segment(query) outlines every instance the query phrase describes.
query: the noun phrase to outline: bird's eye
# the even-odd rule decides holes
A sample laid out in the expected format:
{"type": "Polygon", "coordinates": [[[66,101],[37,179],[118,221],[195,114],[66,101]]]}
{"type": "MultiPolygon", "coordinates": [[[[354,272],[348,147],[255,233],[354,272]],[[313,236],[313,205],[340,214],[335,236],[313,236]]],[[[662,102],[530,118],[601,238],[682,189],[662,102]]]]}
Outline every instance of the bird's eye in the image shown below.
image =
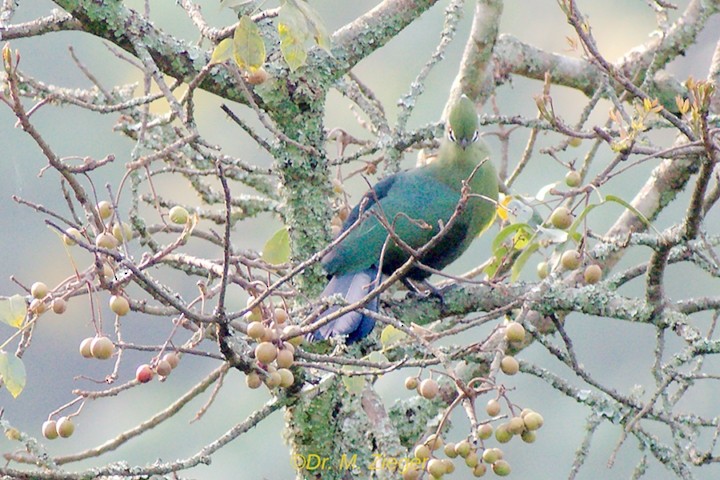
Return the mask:
{"type": "Polygon", "coordinates": [[[449,140],[455,143],[456,141],[456,139],[452,128],[450,127],[448,127],[447,132],[449,140]]]}
{"type": "Polygon", "coordinates": [[[478,140],[479,136],[479,131],[477,130],[475,130],[473,134],[472,141],[470,142],[474,143],[478,140]]]}

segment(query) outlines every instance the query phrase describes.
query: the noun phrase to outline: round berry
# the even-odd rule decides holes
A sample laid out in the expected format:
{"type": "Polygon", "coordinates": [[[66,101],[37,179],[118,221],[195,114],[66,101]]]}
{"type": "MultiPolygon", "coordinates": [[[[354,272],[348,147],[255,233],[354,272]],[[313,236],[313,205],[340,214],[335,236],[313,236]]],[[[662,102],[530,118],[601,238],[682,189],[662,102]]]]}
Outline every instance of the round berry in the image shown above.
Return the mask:
{"type": "Polygon", "coordinates": [[[455,458],[459,455],[458,454],[456,450],[456,445],[453,443],[446,443],[443,450],[445,455],[450,458],[455,458]]]}
{"type": "Polygon", "coordinates": [[[133,235],[132,228],[129,224],[125,222],[115,223],[112,228],[112,233],[118,242],[122,243],[131,240],[133,235]]]}
{"type": "Polygon", "coordinates": [[[300,334],[300,328],[296,325],[289,325],[283,328],[283,335],[287,340],[291,344],[296,347],[303,343],[303,338],[300,334]]]}
{"type": "Polygon", "coordinates": [[[114,345],[110,338],[103,336],[93,338],[90,348],[92,357],[103,360],[108,359],[113,356],[114,350],[114,345]]]}
{"type": "Polygon", "coordinates": [[[293,352],[289,349],[279,349],[277,353],[276,362],[277,366],[284,369],[289,368],[294,362],[294,356],[293,352]]]}
{"type": "Polygon", "coordinates": [[[158,373],[157,374],[163,377],[167,377],[171,372],[172,371],[172,367],[170,363],[165,360],[160,360],[157,364],[154,370],[158,373]]]}
{"type": "Polygon", "coordinates": [[[31,301],[31,302],[28,308],[31,312],[35,312],[37,314],[41,314],[45,312],[48,308],[44,301],[36,298],[31,301]]]}
{"type": "Polygon", "coordinates": [[[577,137],[570,137],[568,140],[568,145],[572,147],[579,147],[582,143],[582,139],[577,137]]]}
{"type": "Polygon", "coordinates": [[[173,352],[168,352],[163,356],[162,361],[165,361],[169,363],[172,369],[174,369],[178,366],[180,359],[179,355],[177,353],[173,352]]]}
{"type": "Polygon", "coordinates": [[[524,421],[521,417],[513,417],[508,424],[508,428],[513,435],[518,435],[522,433],[526,429],[524,421]]]}
{"type": "Polygon", "coordinates": [[[260,387],[263,383],[261,377],[256,371],[252,371],[246,375],[246,385],[252,389],[256,389],[260,387]]]}
{"type": "Polygon", "coordinates": [[[252,69],[246,72],[243,76],[246,81],[251,85],[259,85],[265,82],[269,77],[269,73],[261,67],[256,69],[252,69]]]}
{"type": "Polygon", "coordinates": [[[501,459],[492,464],[492,469],[495,474],[499,476],[506,476],[510,474],[511,470],[510,466],[507,461],[501,459]]]}
{"type": "Polygon", "coordinates": [[[483,440],[490,438],[492,435],[494,430],[491,424],[487,423],[485,423],[478,427],[478,432],[477,430],[478,438],[479,438],[483,440]]]}
{"type": "Polygon", "coordinates": [[[94,337],[90,337],[83,339],[79,347],[79,350],[81,354],[84,358],[92,358],[93,356],[91,349],[91,345],[94,339],[94,337]]]}
{"type": "Polygon", "coordinates": [[[439,385],[433,378],[429,378],[422,381],[419,385],[419,391],[420,395],[427,399],[431,400],[438,394],[439,390],[439,385]]]}
{"type": "Polygon", "coordinates": [[[48,294],[49,290],[46,284],[42,282],[34,282],[31,287],[31,295],[36,299],[42,299],[48,294]]]}
{"type": "Polygon", "coordinates": [[[57,433],[60,437],[64,438],[68,438],[73,434],[75,427],[71,419],[67,417],[61,417],[56,423],[56,427],[57,433]]]}
{"type": "Polygon", "coordinates": [[[186,224],[189,218],[189,213],[184,207],[180,206],[175,206],[170,209],[169,216],[171,222],[177,224],[182,225],[186,224]]]}
{"type": "Polygon", "coordinates": [[[414,450],[414,457],[422,460],[427,459],[431,456],[431,451],[429,447],[425,444],[421,444],[416,446],[414,450]]]}
{"type": "Polygon", "coordinates": [[[276,359],[278,351],[275,345],[269,342],[262,342],[256,346],[255,351],[255,356],[258,362],[267,365],[274,361],[276,359]]]}
{"type": "Polygon", "coordinates": [[[535,412],[531,412],[526,415],[523,419],[525,426],[529,431],[533,431],[537,430],[542,427],[544,423],[544,419],[539,413],[535,412]]]}
{"type": "Polygon", "coordinates": [[[508,424],[500,424],[495,430],[495,436],[496,440],[500,443],[506,443],[510,441],[513,435],[509,428],[508,424]]]}
{"type": "Polygon", "coordinates": [[[426,439],[425,443],[433,452],[443,446],[443,444],[442,437],[435,434],[432,434],[426,439]]]}
{"type": "Polygon", "coordinates": [[[523,326],[519,323],[514,321],[508,323],[505,330],[505,337],[508,341],[513,342],[522,342],[525,337],[525,330],[523,326]]]}
{"type": "Polygon", "coordinates": [[[491,464],[502,458],[503,454],[501,449],[495,448],[489,448],[484,450],[482,456],[482,460],[486,463],[491,464]]]}
{"type": "Polygon", "coordinates": [[[95,243],[96,247],[102,248],[110,250],[116,248],[118,243],[117,239],[111,234],[107,232],[101,232],[96,238],[95,243]]]}
{"type": "Polygon", "coordinates": [[[146,364],[142,364],[137,368],[136,373],[136,380],[141,383],[147,383],[151,381],[154,377],[154,373],[150,365],[146,364]]]}
{"type": "Polygon", "coordinates": [[[501,361],[500,367],[503,372],[507,375],[515,375],[519,370],[519,364],[517,360],[513,357],[507,354],[501,361]]]}
{"type": "Polygon", "coordinates": [[[52,309],[55,314],[61,314],[65,312],[67,307],[67,302],[62,298],[54,298],[51,303],[51,307],[52,309]]]}
{"type": "Polygon", "coordinates": [[[129,301],[125,297],[118,295],[114,295],[110,297],[109,305],[112,312],[119,316],[124,316],[129,312],[130,308],[129,301]]]}
{"type": "Polygon", "coordinates": [[[583,274],[585,283],[590,284],[594,284],[600,281],[602,277],[602,269],[599,265],[595,264],[591,264],[586,267],[583,274]]]}
{"type": "Polygon", "coordinates": [[[81,232],[77,229],[72,227],[65,230],[63,237],[63,241],[66,246],[72,246],[76,245],[78,240],[82,240],[83,238],[81,232]]]}
{"type": "Polygon", "coordinates": [[[472,446],[468,440],[462,440],[456,444],[455,449],[456,453],[462,458],[466,458],[472,450],[472,446]]]}
{"type": "Polygon", "coordinates": [[[465,462],[468,467],[473,468],[479,464],[479,458],[476,452],[475,451],[471,451],[465,458],[465,462]]]}
{"type": "Polygon", "coordinates": [[[248,324],[247,331],[247,335],[252,338],[257,340],[265,336],[265,327],[261,322],[257,321],[253,321],[248,324]]]}
{"type": "Polygon", "coordinates": [[[287,388],[293,385],[295,380],[293,373],[289,369],[285,368],[279,368],[277,371],[281,378],[280,384],[279,385],[284,388],[287,388]]]}
{"type": "Polygon", "coordinates": [[[455,466],[453,462],[449,459],[443,459],[441,460],[445,467],[445,473],[450,474],[454,472],[455,470],[455,466]]]}
{"type": "Polygon", "coordinates": [[[275,371],[269,373],[265,379],[265,383],[268,388],[272,389],[277,387],[281,384],[282,380],[281,374],[275,371]]]}
{"type": "Polygon", "coordinates": [[[574,270],[579,267],[581,258],[579,252],[575,250],[568,250],[562,253],[561,260],[561,265],[567,270],[574,270]]]}
{"type": "Polygon", "coordinates": [[[486,408],[486,412],[489,416],[493,417],[498,415],[501,411],[501,407],[500,402],[496,399],[490,399],[487,403],[486,408]]]}
{"type": "Polygon", "coordinates": [[[533,443],[536,439],[536,434],[534,431],[524,430],[521,435],[521,439],[526,443],[533,443]]]}
{"type": "Polygon", "coordinates": [[[565,176],[565,182],[568,187],[574,188],[579,186],[582,180],[580,173],[575,170],[570,170],[565,176]]]}
{"type": "Polygon", "coordinates": [[[436,477],[440,477],[446,473],[446,469],[445,465],[440,459],[433,458],[428,461],[426,469],[432,476],[436,477]]]}
{"type": "Polygon", "coordinates": [[[274,310],[274,314],[275,322],[279,325],[281,325],[285,323],[289,318],[289,316],[287,312],[284,308],[275,308],[274,310]]]}
{"type": "Polygon", "coordinates": [[[413,390],[417,389],[419,385],[419,381],[418,377],[414,376],[409,376],[405,378],[404,384],[405,388],[409,390],[413,390]]]}
{"type": "Polygon", "coordinates": [[[97,204],[97,209],[98,213],[103,220],[109,219],[112,214],[113,210],[112,204],[107,201],[102,201],[97,204]]]}
{"type": "Polygon", "coordinates": [[[573,216],[568,208],[564,206],[560,206],[553,211],[550,217],[550,221],[552,225],[556,228],[564,230],[571,226],[573,220],[573,216]]]}
{"type": "Polygon", "coordinates": [[[50,440],[56,439],[58,437],[58,433],[55,420],[46,420],[42,425],[42,435],[46,438],[50,440]]]}
{"type": "Polygon", "coordinates": [[[487,470],[487,466],[481,463],[478,463],[473,469],[473,476],[477,478],[484,476],[487,470]]]}
{"type": "Polygon", "coordinates": [[[550,273],[550,269],[548,263],[544,261],[537,263],[536,271],[538,276],[541,280],[546,278],[549,274],[550,273]]]}

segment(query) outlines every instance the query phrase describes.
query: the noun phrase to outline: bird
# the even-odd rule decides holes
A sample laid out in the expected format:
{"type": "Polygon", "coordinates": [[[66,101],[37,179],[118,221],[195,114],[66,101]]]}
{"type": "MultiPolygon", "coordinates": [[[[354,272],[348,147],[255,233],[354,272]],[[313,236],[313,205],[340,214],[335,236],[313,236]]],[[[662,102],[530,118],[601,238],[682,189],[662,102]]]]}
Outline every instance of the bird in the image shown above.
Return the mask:
{"type": "MultiPolygon", "coordinates": [[[[451,263],[467,250],[473,240],[493,222],[497,208],[498,178],[485,144],[479,137],[479,124],[475,104],[463,94],[449,109],[444,136],[436,158],[428,164],[394,174],[382,180],[368,191],[347,217],[341,230],[341,235],[350,229],[346,236],[326,254],[322,262],[329,281],[320,298],[327,298],[339,293],[349,305],[360,300],[377,287],[383,275],[391,275],[408,260],[410,253],[394,242],[378,217],[384,217],[396,235],[412,249],[419,249],[429,242],[450,220],[461,201],[463,186],[467,185],[469,196],[448,230],[420,259],[421,263],[439,271],[451,263]]],[[[318,341],[332,337],[345,337],[345,344],[351,344],[369,335],[375,324],[375,319],[355,309],[323,325],[310,334],[310,340],[318,341]]],[[[424,282],[432,273],[415,265],[404,275],[403,282],[410,286],[408,279],[424,282]]],[[[378,296],[365,305],[366,310],[378,312],[378,296]]],[[[321,318],[341,308],[336,304],[324,311],[321,318]]]]}

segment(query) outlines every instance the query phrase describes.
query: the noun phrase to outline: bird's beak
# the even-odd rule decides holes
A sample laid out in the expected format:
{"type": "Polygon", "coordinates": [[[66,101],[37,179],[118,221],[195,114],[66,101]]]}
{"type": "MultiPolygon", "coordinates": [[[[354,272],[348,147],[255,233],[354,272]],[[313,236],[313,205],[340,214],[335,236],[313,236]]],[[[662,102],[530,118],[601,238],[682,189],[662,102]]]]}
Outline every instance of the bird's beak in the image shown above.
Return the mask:
{"type": "Polygon", "coordinates": [[[458,142],[459,146],[463,149],[466,149],[469,145],[473,143],[471,140],[464,138],[458,142]]]}

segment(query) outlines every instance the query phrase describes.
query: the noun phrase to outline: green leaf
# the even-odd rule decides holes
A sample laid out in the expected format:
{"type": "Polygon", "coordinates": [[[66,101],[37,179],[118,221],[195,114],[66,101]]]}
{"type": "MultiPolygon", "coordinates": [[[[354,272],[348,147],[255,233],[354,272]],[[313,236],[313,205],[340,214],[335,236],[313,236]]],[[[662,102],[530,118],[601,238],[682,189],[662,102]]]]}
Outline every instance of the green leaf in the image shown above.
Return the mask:
{"type": "MultiPolygon", "coordinates": [[[[347,391],[352,394],[360,394],[364,388],[366,380],[364,375],[356,375],[354,376],[342,376],[342,381],[347,391]]],[[[348,372],[355,372],[355,367],[347,365],[342,368],[343,371],[348,372]]]]}
{"type": "Polygon", "coordinates": [[[250,71],[254,71],[260,68],[265,61],[266,53],[264,41],[261,35],[258,27],[249,16],[242,16],[235,30],[233,38],[234,50],[234,58],[240,68],[250,71]]]}
{"type": "Polygon", "coordinates": [[[367,360],[374,363],[387,363],[388,361],[387,357],[379,351],[378,352],[377,350],[372,352],[364,358],[367,360]]]}
{"type": "Polygon", "coordinates": [[[656,233],[661,234],[654,227],[648,219],[638,210],[630,204],[624,200],[616,196],[612,195],[606,195],[605,200],[617,203],[629,210],[635,215],[649,228],[653,229],[656,233]]]}
{"type": "Polygon", "coordinates": [[[494,239],[491,248],[493,252],[497,251],[507,238],[511,236],[516,235],[520,232],[525,232],[529,238],[533,234],[533,230],[528,224],[522,223],[514,223],[509,225],[501,230],[494,239]]]}
{"type": "Polygon", "coordinates": [[[402,331],[391,325],[387,325],[381,332],[380,340],[382,345],[384,349],[386,349],[394,344],[404,340],[408,335],[402,331]]]}
{"type": "Polygon", "coordinates": [[[267,262],[274,265],[282,264],[288,262],[290,259],[290,238],[288,229],[286,227],[282,227],[268,240],[264,246],[262,254],[262,259],[267,262]]]}
{"type": "Polygon", "coordinates": [[[0,297],[0,321],[1,321],[15,328],[20,328],[25,320],[27,312],[27,305],[24,297],[17,294],[10,297],[0,297]]]}
{"type": "Polygon", "coordinates": [[[7,352],[0,350],[0,378],[2,378],[4,385],[14,398],[17,398],[24,388],[26,383],[26,371],[22,360],[13,354],[8,354],[7,352]]]}
{"type": "Polygon", "coordinates": [[[222,63],[233,57],[233,44],[234,40],[231,38],[226,38],[217,45],[213,51],[210,62],[212,64],[222,63]]]}
{"type": "Polygon", "coordinates": [[[280,39],[280,49],[284,59],[292,71],[293,71],[305,64],[308,49],[306,45],[310,36],[303,13],[298,9],[289,3],[285,3],[281,8],[278,18],[278,31],[280,39]]]}

